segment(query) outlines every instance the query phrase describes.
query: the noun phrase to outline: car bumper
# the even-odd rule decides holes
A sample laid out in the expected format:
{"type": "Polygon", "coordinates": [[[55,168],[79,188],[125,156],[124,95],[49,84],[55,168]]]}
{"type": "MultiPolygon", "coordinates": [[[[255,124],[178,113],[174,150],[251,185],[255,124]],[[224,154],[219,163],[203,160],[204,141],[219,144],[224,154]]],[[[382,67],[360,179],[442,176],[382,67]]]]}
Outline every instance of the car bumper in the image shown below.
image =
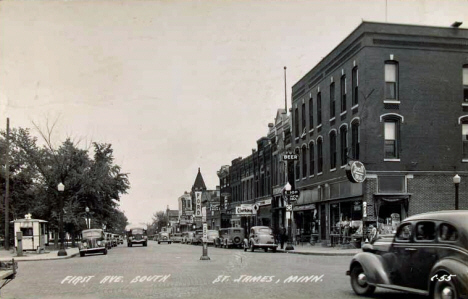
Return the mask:
{"type": "Polygon", "coordinates": [[[129,242],[134,243],[143,243],[147,241],[143,239],[141,240],[132,240],[129,242]]]}
{"type": "Polygon", "coordinates": [[[272,248],[277,248],[278,246],[278,244],[254,244],[255,247],[259,247],[272,248]]]}
{"type": "Polygon", "coordinates": [[[78,251],[82,252],[89,253],[95,252],[99,252],[104,251],[107,249],[104,247],[100,247],[96,248],[83,248],[78,251]]]}

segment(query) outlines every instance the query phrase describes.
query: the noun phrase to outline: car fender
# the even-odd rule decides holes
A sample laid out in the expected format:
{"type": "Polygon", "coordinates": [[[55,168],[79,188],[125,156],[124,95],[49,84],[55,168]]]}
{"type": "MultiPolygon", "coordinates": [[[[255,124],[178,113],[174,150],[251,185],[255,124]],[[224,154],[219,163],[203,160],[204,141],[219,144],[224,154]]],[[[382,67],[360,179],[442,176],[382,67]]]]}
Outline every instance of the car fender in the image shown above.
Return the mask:
{"type": "MultiPolygon", "coordinates": [[[[459,296],[468,296],[468,264],[456,259],[452,258],[446,258],[441,260],[436,263],[432,269],[429,277],[430,283],[435,283],[436,280],[432,281],[432,279],[436,274],[440,272],[444,272],[450,275],[456,275],[451,278],[460,293],[459,296]]],[[[432,285],[431,288],[432,291],[432,285]]]]}
{"type": "Polygon", "coordinates": [[[365,252],[362,252],[355,255],[352,260],[350,264],[350,272],[355,265],[360,264],[362,267],[366,275],[368,283],[373,284],[391,284],[389,277],[384,265],[382,257],[374,254],[365,252]]]}

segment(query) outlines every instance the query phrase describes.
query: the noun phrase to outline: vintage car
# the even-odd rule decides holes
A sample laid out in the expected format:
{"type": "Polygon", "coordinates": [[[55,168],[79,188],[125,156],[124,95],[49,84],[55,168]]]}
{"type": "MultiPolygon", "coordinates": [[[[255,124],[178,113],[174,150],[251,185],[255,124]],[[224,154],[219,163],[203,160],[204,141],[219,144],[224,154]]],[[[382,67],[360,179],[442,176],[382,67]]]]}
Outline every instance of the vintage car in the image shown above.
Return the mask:
{"type": "Polygon", "coordinates": [[[202,244],[203,235],[203,231],[202,230],[199,230],[195,231],[194,235],[191,241],[191,244],[197,244],[195,245],[202,244]]]}
{"type": "Polygon", "coordinates": [[[404,220],[399,226],[394,237],[377,238],[370,244],[365,244],[362,249],[363,252],[357,254],[352,258],[349,270],[345,273],[350,276],[351,286],[357,295],[370,295],[378,287],[418,294],[429,295],[435,298],[468,298],[468,211],[452,211],[426,213],[412,216],[404,220]]]}
{"type": "Polygon", "coordinates": [[[215,245],[215,240],[219,238],[219,231],[217,230],[207,230],[207,235],[206,242],[209,246],[209,244],[215,245]]]}
{"type": "Polygon", "coordinates": [[[123,244],[124,243],[123,236],[121,235],[117,235],[117,243],[119,244],[123,244]]]}
{"type": "Polygon", "coordinates": [[[171,240],[172,242],[177,243],[181,243],[182,241],[182,234],[180,233],[174,233],[173,235],[172,233],[171,240]]]}
{"type": "Polygon", "coordinates": [[[105,236],[105,240],[107,249],[112,249],[113,245],[112,238],[112,234],[107,232],[104,232],[105,236]]]}
{"type": "Polygon", "coordinates": [[[244,251],[250,248],[252,252],[257,248],[263,248],[266,253],[270,248],[274,252],[276,252],[278,245],[275,241],[271,228],[264,226],[255,226],[250,229],[248,243],[244,244],[244,251]]]}
{"type": "Polygon", "coordinates": [[[217,238],[216,246],[227,248],[234,246],[237,247],[242,247],[244,238],[244,232],[243,228],[235,227],[232,227],[228,228],[224,228],[220,229],[219,233],[220,235],[218,239],[217,238]]]}
{"type": "Polygon", "coordinates": [[[141,244],[141,245],[146,247],[147,245],[147,234],[146,229],[139,227],[134,227],[136,228],[131,228],[127,233],[127,247],[131,247],[136,244],[141,244]]]}
{"type": "Polygon", "coordinates": [[[172,242],[171,238],[168,232],[161,232],[159,233],[158,244],[161,244],[161,242],[167,242],[169,244],[173,243],[172,242]]]}
{"type": "Polygon", "coordinates": [[[89,229],[82,231],[82,240],[79,246],[79,251],[81,258],[87,254],[94,253],[102,253],[105,255],[107,254],[107,250],[106,246],[105,235],[102,229],[89,229]]]}
{"type": "Polygon", "coordinates": [[[118,246],[119,242],[118,244],[118,235],[116,234],[112,234],[112,243],[114,247],[118,246]]]}

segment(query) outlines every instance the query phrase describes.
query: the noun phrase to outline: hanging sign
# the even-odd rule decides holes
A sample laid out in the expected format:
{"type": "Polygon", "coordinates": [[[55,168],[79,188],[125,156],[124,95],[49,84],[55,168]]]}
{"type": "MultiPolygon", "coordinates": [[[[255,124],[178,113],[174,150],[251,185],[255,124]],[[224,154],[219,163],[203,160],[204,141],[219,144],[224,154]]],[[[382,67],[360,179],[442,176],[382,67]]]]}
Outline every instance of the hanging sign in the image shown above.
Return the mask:
{"type": "Polygon", "coordinates": [[[298,155],[293,153],[294,152],[287,152],[283,154],[283,161],[295,161],[299,159],[298,155]]]}
{"type": "Polygon", "coordinates": [[[349,180],[354,183],[361,183],[365,181],[366,177],[366,170],[363,163],[359,161],[349,161],[346,167],[346,173],[349,180]]]}
{"type": "Polygon", "coordinates": [[[202,192],[197,191],[196,193],[195,191],[195,196],[196,212],[195,216],[198,217],[202,217],[202,201],[201,203],[202,192]]]}

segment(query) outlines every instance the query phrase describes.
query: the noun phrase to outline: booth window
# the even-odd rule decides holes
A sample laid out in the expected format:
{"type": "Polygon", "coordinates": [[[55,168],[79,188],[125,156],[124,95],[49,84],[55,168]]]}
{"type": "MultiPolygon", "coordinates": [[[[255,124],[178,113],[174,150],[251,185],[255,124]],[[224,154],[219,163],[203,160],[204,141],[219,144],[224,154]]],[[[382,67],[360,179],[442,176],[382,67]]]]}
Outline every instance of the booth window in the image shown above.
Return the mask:
{"type": "Polygon", "coordinates": [[[33,236],[33,228],[21,228],[21,230],[23,237],[26,236],[33,236]]]}

